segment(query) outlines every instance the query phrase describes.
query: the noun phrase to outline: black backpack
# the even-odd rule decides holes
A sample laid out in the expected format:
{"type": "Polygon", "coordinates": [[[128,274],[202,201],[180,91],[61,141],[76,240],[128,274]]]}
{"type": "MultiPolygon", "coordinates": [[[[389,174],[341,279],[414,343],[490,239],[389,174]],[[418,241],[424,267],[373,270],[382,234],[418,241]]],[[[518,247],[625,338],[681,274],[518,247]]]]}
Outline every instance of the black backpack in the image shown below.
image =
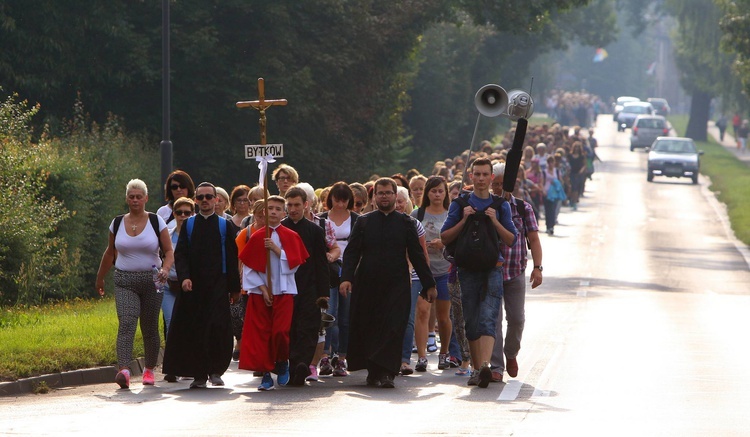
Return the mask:
{"type": "MultiPolygon", "coordinates": [[[[500,239],[490,218],[484,213],[486,209],[477,211],[468,218],[456,239],[445,247],[446,257],[452,257],[457,266],[472,271],[486,271],[496,267],[500,253],[500,239]]],[[[464,207],[469,206],[469,194],[463,194],[452,201],[459,203],[462,216],[464,207]]],[[[505,199],[492,194],[493,201],[489,207],[499,210],[505,199]]]]}

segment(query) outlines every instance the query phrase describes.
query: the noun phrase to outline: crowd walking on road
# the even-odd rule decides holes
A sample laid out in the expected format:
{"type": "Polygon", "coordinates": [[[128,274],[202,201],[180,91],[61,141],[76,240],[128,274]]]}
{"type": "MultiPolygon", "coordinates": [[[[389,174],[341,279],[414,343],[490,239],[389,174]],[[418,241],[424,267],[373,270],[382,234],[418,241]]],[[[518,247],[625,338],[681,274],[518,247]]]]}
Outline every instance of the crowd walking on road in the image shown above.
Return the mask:
{"type": "Polygon", "coordinates": [[[482,141],[478,150],[437,161],[429,175],[413,169],[387,177],[374,175],[360,182],[337,182],[314,190],[290,164],[280,164],[271,174],[275,190],[240,183],[227,191],[209,182],[194,183],[191,175],[177,169],[165,180],[166,203],[154,214],[145,211],[149,188],[138,178],[128,182],[125,192],[129,213],[114,218],[109,229],[109,243],[102,257],[95,286],[103,296],[106,275],[114,266],[115,300],[119,324],[116,344],[119,370],[115,382],[122,388],[130,388],[130,369],[136,326],[140,321],[146,353],[142,384],[154,385],[160,343],[159,318],[165,327],[164,380],[170,384],[188,380],[191,389],[225,385],[222,376],[234,359],[250,378],[259,378],[258,391],[269,391],[281,386],[304,386],[322,377],[341,378],[366,369],[366,385],[393,389],[399,378],[431,370],[466,376],[466,385],[482,388],[518,375],[527,282],[534,289],[543,283],[542,247],[538,222],[544,217],[547,238],[553,238],[561,207],[576,210],[595,169],[597,143],[593,129],[570,128],[557,124],[529,127],[513,192],[504,192],[505,160],[515,132],[512,128],[498,144],[482,141]]]}

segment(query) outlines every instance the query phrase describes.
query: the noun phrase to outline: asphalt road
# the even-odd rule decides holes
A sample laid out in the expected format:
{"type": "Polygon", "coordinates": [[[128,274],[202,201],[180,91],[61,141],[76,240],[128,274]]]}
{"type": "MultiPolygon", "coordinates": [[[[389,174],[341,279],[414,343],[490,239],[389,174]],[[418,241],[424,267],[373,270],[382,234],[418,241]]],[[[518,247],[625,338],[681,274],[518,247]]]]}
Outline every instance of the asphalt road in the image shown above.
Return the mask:
{"type": "Polygon", "coordinates": [[[271,392],[257,392],[258,379],[233,367],[225,376],[227,387],[189,391],[187,382],[144,387],[135,379],[130,390],[119,390],[114,383],[58,390],[48,394],[0,398],[0,435],[110,434],[175,435],[282,435],[405,434],[547,436],[551,435],[608,436],[642,435],[717,436],[747,435],[750,429],[750,383],[747,335],[750,330],[750,274],[746,249],[729,235],[723,211],[703,184],[693,187],[688,179],[656,178],[654,183],[645,182],[646,153],[628,151],[629,130],[619,134],[610,118],[602,117],[598,129],[600,164],[576,213],[564,207],[553,237],[542,235],[545,283],[527,294],[526,329],[519,359],[520,375],[484,389],[466,387],[466,378],[454,375],[454,370],[437,371],[437,354],[431,354],[428,373],[397,378],[394,390],[365,387],[363,371],[344,378],[329,378],[302,388],[278,388],[271,392]]]}

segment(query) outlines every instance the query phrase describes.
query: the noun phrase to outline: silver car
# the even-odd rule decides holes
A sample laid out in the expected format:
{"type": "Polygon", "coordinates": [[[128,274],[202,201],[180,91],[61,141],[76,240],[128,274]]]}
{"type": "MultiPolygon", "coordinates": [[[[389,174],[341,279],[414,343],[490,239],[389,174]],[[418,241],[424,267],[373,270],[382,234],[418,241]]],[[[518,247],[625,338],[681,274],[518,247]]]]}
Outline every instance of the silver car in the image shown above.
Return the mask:
{"type": "Polygon", "coordinates": [[[613,121],[617,121],[618,114],[622,110],[625,103],[636,102],[640,101],[640,99],[636,97],[628,96],[621,96],[616,99],[615,104],[613,108],[613,121]]]}
{"type": "Polygon", "coordinates": [[[630,151],[632,151],[636,148],[645,148],[650,146],[659,136],[668,136],[670,131],[669,125],[663,116],[639,115],[633,123],[631,138],[630,151]]]}
{"type": "Polygon", "coordinates": [[[631,102],[625,104],[617,116],[618,131],[623,131],[627,128],[631,127],[636,117],[640,115],[655,115],[655,111],[652,105],[647,102],[631,102]]]}
{"type": "Polygon", "coordinates": [[[647,174],[647,180],[652,183],[654,176],[678,177],[688,177],[692,179],[693,184],[698,184],[698,176],[700,169],[700,156],[705,152],[696,149],[696,145],[692,139],[681,137],[658,137],[652,145],[648,155],[647,174]]]}

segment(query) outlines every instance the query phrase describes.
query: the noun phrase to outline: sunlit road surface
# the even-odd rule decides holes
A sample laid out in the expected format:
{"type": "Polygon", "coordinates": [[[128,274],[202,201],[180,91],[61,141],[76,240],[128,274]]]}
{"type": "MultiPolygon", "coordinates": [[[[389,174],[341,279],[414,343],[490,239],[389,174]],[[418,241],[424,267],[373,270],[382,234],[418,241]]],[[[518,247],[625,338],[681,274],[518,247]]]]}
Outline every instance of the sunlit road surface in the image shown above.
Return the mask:
{"type": "Polygon", "coordinates": [[[106,434],[111,435],[444,435],[715,436],[750,435],[750,386],[748,340],[750,329],[750,277],[747,261],[727,232],[719,208],[704,186],[691,186],[689,179],[656,178],[654,183],[645,182],[646,153],[628,151],[629,130],[618,134],[610,117],[602,116],[597,129],[602,160],[576,213],[564,207],[553,237],[543,235],[545,278],[543,286],[527,293],[526,324],[518,377],[485,389],[466,387],[467,378],[454,375],[455,370],[437,371],[437,354],[431,354],[429,372],[398,378],[393,390],[366,387],[364,371],[345,378],[327,378],[303,388],[279,388],[270,392],[257,392],[258,378],[233,366],[225,376],[227,387],[189,390],[187,381],[144,388],[135,378],[130,390],[119,390],[114,383],[60,390],[49,394],[0,399],[0,435],[106,434]]]}

